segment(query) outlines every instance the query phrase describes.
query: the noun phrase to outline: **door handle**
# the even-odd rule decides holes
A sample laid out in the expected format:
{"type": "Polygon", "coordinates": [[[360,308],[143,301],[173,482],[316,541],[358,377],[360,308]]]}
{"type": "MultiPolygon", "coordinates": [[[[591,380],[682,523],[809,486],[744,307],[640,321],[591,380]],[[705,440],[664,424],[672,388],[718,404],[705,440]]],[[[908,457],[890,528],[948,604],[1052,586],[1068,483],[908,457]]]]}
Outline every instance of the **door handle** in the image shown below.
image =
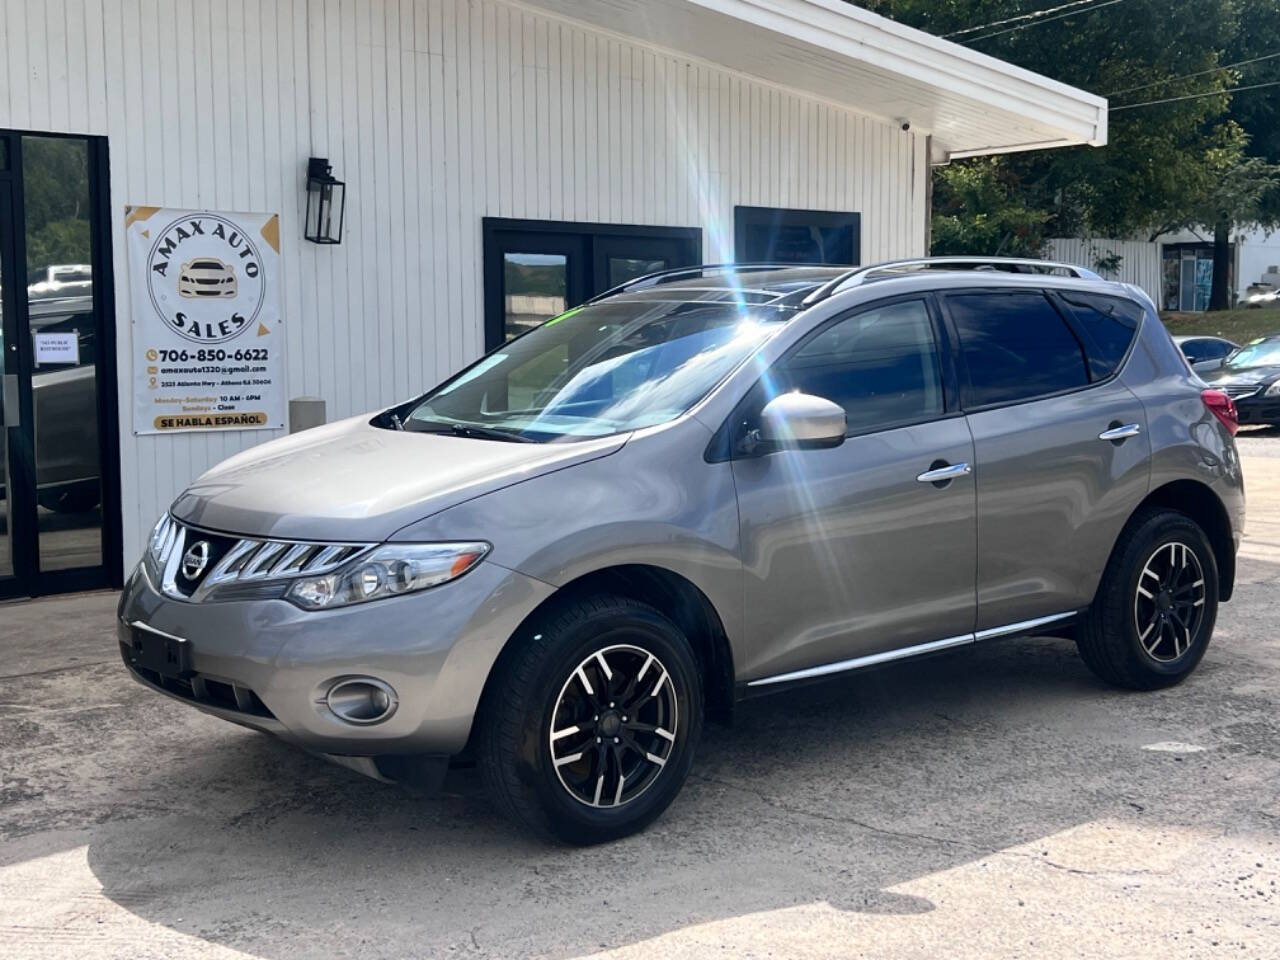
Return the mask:
{"type": "MultiPolygon", "coordinates": [[[[5,374],[3,378],[3,427],[21,427],[19,399],[19,383],[17,374],[5,374]]],[[[4,464],[0,464],[1,470],[4,464]]]]}
{"type": "Polygon", "coordinates": [[[1109,441],[1120,441],[1140,434],[1141,430],[1141,425],[1136,423],[1117,425],[1111,426],[1098,435],[1098,440],[1109,441]]]}
{"type": "Polygon", "coordinates": [[[916,478],[918,482],[927,483],[943,483],[970,474],[971,470],[969,463],[963,462],[934,467],[920,474],[916,478]]]}

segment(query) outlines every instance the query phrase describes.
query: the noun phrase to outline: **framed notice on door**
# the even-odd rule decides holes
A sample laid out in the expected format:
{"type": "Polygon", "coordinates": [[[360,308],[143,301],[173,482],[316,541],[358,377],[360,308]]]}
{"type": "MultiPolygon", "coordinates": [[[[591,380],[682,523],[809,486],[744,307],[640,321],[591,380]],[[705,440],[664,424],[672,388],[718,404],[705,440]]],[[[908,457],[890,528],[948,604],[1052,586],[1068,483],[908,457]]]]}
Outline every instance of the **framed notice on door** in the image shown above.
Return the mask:
{"type": "Polygon", "coordinates": [[[133,320],[132,328],[134,433],[147,434],[202,430],[275,429],[285,424],[284,337],[280,307],[279,217],[269,213],[218,213],[136,206],[125,208],[133,320]]]}

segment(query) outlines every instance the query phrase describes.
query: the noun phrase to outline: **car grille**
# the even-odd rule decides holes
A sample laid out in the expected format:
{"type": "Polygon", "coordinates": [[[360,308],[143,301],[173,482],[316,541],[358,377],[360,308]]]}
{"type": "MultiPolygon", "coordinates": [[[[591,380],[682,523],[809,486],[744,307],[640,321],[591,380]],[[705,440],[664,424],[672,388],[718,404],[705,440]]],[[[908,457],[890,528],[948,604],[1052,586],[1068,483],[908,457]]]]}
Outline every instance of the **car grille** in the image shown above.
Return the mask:
{"type": "Polygon", "coordinates": [[[1241,384],[1243,385],[1229,385],[1222,387],[1223,391],[1233,400],[1246,398],[1254,395],[1261,389],[1259,385],[1241,384]]]}
{"type": "Polygon", "coordinates": [[[325,575],[373,547],[367,543],[332,543],[236,537],[183,524],[166,515],[152,537],[151,556],[163,593],[176,599],[198,601],[210,598],[215,593],[218,600],[250,599],[280,596],[286,581],[299,577],[325,575]]]}
{"type": "Polygon", "coordinates": [[[147,683],[188,701],[263,718],[274,719],[274,715],[256,693],[248,687],[196,673],[188,677],[180,678],[166,676],[133,662],[127,645],[121,643],[121,654],[128,668],[147,683]]]}

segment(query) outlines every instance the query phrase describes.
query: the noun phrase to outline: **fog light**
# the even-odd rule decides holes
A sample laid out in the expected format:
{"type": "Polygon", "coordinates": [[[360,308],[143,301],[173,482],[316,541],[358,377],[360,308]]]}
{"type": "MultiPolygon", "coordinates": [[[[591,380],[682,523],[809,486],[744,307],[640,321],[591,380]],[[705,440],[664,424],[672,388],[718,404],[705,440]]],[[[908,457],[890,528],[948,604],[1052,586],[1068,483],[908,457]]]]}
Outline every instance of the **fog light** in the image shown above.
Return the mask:
{"type": "Polygon", "coordinates": [[[374,724],[390,718],[399,703],[394,690],[384,682],[371,678],[347,678],[334,683],[330,688],[325,701],[330,710],[341,719],[350,723],[364,725],[374,724]]]}

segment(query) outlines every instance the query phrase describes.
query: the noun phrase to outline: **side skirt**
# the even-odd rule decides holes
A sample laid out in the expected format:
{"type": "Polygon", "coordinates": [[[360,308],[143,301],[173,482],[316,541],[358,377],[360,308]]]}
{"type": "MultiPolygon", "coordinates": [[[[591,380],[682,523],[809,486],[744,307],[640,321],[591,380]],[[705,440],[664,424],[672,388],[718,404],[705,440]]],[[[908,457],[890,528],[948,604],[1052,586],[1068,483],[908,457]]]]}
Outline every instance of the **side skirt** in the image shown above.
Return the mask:
{"type": "Polygon", "coordinates": [[[1065,625],[1076,617],[1078,612],[1073,610],[996,627],[864,656],[756,679],[739,685],[739,698],[751,697],[811,681],[823,679],[900,660],[933,654],[994,638],[1032,634],[1045,627],[1065,625]]]}

